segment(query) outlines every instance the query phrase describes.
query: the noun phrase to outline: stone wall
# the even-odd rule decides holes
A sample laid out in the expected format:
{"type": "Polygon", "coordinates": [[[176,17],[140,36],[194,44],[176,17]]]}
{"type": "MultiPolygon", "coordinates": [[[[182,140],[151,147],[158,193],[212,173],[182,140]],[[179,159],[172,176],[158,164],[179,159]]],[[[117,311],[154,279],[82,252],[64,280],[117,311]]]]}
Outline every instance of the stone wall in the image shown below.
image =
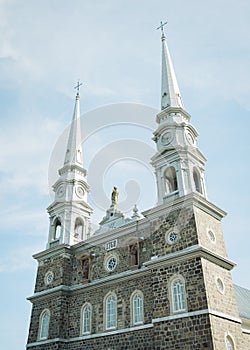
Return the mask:
{"type": "Polygon", "coordinates": [[[249,338],[248,340],[248,344],[246,344],[245,340],[242,334],[241,327],[240,323],[230,321],[222,318],[214,316],[210,316],[210,319],[213,335],[214,350],[222,350],[226,349],[225,341],[226,337],[226,335],[230,335],[230,336],[233,340],[235,347],[236,350],[249,350],[249,338]]]}
{"type": "Polygon", "coordinates": [[[181,350],[194,350],[198,349],[205,350],[213,350],[211,333],[209,317],[208,315],[201,315],[197,316],[189,317],[179,319],[160,322],[154,325],[154,350],[172,350],[176,349],[181,350]]]}
{"type": "Polygon", "coordinates": [[[87,302],[92,305],[92,334],[97,334],[105,331],[104,306],[105,296],[110,292],[116,293],[117,301],[117,329],[131,328],[131,312],[130,297],[135,290],[139,290],[143,293],[144,299],[144,324],[150,323],[152,318],[152,312],[153,302],[151,290],[151,279],[149,275],[148,276],[144,276],[131,279],[119,281],[111,283],[101,284],[95,287],[87,286],[83,289],[77,291],[72,294],[69,299],[69,310],[68,314],[69,320],[69,332],[68,334],[69,338],[80,336],[81,308],[87,302]]]}
{"type": "Polygon", "coordinates": [[[207,302],[205,286],[202,273],[202,266],[200,258],[194,258],[188,260],[160,267],[152,270],[152,292],[154,296],[154,306],[153,317],[171,316],[170,297],[170,283],[173,278],[180,275],[184,278],[185,283],[187,307],[187,311],[193,311],[207,309],[207,302]]]}
{"type": "Polygon", "coordinates": [[[194,211],[198,237],[199,244],[222,256],[227,257],[226,252],[223,234],[220,221],[199,208],[195,208],[194,211]],[[209,237],[208,231],[212,231],[214,235],[214,242],[209,237]]]}

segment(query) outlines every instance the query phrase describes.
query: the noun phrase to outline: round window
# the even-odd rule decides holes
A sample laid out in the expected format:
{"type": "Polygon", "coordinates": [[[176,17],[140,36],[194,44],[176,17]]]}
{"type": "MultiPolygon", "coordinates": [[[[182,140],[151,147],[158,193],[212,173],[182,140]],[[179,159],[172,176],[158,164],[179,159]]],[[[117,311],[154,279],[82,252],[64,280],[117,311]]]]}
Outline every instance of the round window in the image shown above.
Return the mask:
{"type": "Polygon", "coordinates": [[[223,294],[225,289],[224,286],[224,285],[223,281],[219,278],[217,278],[216,283],[217,288],[220,293],[223,294]]]}
{"type": "Polygon", "coordinates": [[[111,258],[110,256],[107,260],[106,266],[108,271],[113,271],[115,268],[117,264],[117,258],[113,256],[111,258]]]}
{"type": "Polygon", "coordinates": [[[54,275],[52,271],[48,271],[45,276],[45,283],[46,285],[50,284],[53,280],[54,279],[54,275]]]}
{"type": "Polygon", "coordinates": [[[166,234],[166,240],[169,244],[173,244],[177,241],[178,237],[178,232],[176,231],[172,231],[166,234]]]}
{"type": "Polygon", "coordinates": [[[207,232],[208,237],[212,243],[215,243],[216,240],[215,235],[212,230],[209,229],[207,232]]]}

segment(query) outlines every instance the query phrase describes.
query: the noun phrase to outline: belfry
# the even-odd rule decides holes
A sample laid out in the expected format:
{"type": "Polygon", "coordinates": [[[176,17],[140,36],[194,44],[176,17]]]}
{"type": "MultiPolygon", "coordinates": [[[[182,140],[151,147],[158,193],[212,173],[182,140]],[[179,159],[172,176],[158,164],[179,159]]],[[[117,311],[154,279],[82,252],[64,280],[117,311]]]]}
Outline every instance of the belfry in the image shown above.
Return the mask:
{"type": "Polygon", "coordinates": [[[127,218],[119,209],[118,188],[114,186],[111,196],[110,205],[97,230],[90,234],[89,228],[92,212],[87,195],[90,190],[87,180],[87,172],[83,166],[83,152],[81,144],[79,83],[78,83],[72,122],[69,132],[64,162],[54,187],[55,199],[48,209],[50,224],[47,246],[45,250],[34,255],[38,265],[34,294],[28,298],[32,304],[32,310],[27,349],[44,350],[108,349],[117,350],[164,350],[169,349],[192,350],[196,349],[209,350],[250,350],[250,314],[249,309],[250,291],[232,284],[231,271],[235,265],[227,256],[220,220],[227,214],[208,200],[204,176],[206,159],[197,146],[198,133],[190,122],[190,116],[184,107],[163,27],[161,22],[162,58],[161,110],[156,116],[156,127],[153,137],[156,144],[156,151],[151,163],[155,170],[158,200],[156,206],[145,211],[139,216],[136,205],[131,218],[127,218]]]}

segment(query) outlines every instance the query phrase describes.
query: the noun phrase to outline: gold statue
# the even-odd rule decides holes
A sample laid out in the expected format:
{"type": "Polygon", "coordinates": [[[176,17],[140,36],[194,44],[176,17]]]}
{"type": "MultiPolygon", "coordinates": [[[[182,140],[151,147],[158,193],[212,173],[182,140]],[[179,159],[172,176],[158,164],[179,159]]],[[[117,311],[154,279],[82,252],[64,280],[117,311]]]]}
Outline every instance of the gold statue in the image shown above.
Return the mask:
{"type": "Polygon", "coordinates": [[[111,196],[112,206],[115,206],[116,207],[118,203],[118,193],[119,195],[117,187],[114,186],[111,196]]]}

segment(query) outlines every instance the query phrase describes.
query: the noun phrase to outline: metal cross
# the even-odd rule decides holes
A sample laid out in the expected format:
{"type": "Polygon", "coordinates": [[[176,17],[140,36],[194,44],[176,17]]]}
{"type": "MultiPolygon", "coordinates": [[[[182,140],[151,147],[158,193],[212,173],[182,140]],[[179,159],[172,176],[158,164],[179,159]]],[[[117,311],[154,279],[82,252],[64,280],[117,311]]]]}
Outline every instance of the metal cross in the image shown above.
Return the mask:
{"type": "Polygon", "coordinates": [[[77,85],[73,88],[76,89],[77,89],[77,94],[79,94],[79,90],[80,86],[84,85],[83,84],[82,82],[81,84],[79,79],[77,83],[77,85]]]}
{"type": "Polygon", "coordinates": [[[167,20],[164,24],[161,20],[160,24],[161,23],[159,27],[158,26],[157,30],[160,29],[161,29],[162,35],[164,35],[163,27],[167,24],[167,20]]]}

